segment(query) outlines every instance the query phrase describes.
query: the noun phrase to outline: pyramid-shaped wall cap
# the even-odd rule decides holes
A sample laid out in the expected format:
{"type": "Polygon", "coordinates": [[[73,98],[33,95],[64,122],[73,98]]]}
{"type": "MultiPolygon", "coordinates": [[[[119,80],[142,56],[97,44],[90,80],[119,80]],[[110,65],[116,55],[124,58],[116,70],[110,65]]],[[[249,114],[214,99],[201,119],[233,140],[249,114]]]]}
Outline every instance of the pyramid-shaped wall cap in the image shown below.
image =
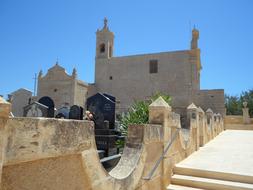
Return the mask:
{"type": "Polygon", "coordinates": [[[204,113],[204,110],[200,107],[198,107],[198,111],[201,113],[204,113]]]}
{"type": "Polygon", "coordinates": [[[206,111],[206,113],[212,113],[213,115],[213,112],[209,107],[206,111]]]}
{"type": "Polygon", "coordinates": [[[193,103],[192,103],[186,108],[192,110],[197,110],[198,109],[196,105],[193,103]]]}
{"type": "Polygon", "coordinates": [[[148,106],[151,107],[163,107],[171,109],[171,106],[169,105],[168,104],[161,96],[158,98],[148,106]]]}
{"type": "Polygon", "coordinates": [[[219,113],[217,113],[217,116],[221,116],[221,114],[219,113]]]}
{"type": "Polygon", "coordinates": [[[0,104],[10,104],[10,103],[6,101],[3,97],[0,97],[0,104]]]}

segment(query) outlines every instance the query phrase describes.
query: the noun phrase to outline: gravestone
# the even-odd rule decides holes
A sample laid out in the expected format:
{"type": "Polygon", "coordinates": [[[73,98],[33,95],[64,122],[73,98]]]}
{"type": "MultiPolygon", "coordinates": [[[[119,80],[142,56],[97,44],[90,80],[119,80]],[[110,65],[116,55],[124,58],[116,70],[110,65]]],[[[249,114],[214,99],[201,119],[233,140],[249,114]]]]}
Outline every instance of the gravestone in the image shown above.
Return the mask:
{"type": "Polygon", "coordinates": [[[69,113],[69,119],[82,120],[83,118],[83,109],[82,107],[77,105],[72,105],[74,106],[71,106],[69,113]]]}
{"type": "Polygon", "coordinates": [[[48,115],[48,107],[38,102],[34,102],[28,105],[23,108],[24,109],[23,116],[26,117],[47,117],[48,115]]]}
{"type": "Polygon", "coordinates": [[[87,110],[89,110],[93,115],[96,129],[105,129],[104,121],[108,121],[109,123],[109,127],[110,129],[114,129],[115,121],[115,106],[116,98],[112,96],[107,94],[98,93],[92,96],[87,99],[87,110]]]}
{"type": "Polygon", "coordinates": [[[115,130],[115,106],[116,98],[112,96],[107,94],[97,93],[87,99],[87,110],[91,112],[93,115],[93,120],[95,124],[95,136],[97,148],[100,150],[104,150],[105,152],[105,156],[110,156],[116,154],[117,154],[118,151],[116,147],[116,142],[119,138],[121,135],[119,131],[115,130]]]}
{"type": "Polygon", "coordinates": [[[53,118],[54,117],[55,107],[54,102],[50,97],[46,96],[45,96],[41,98],[40,98],[38,102],[48,107],[48,113],[47,117],[53,118]]]}
{"type": "Polygon", "coordinates": [[[57,112],[55,118],[61,118],[68,119],[69,118],[69,114],[70,110],[69,107],[65,106],[62,107],[57,110],[57,112]]]}

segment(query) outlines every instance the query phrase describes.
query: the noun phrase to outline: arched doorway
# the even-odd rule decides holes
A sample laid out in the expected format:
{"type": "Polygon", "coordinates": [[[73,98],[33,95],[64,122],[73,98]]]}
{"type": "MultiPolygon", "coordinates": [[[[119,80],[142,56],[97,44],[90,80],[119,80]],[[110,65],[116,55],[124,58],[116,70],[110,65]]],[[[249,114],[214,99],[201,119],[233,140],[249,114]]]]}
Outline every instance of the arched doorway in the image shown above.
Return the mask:
{"type": "Polygon", "coordinates": [[[46,96],[45,96],[41,98],[40,98],[38,102],[48,107],[48,117],[53,118],[54,116],[55,106],[54,102],[50,97],[46,96]]]}

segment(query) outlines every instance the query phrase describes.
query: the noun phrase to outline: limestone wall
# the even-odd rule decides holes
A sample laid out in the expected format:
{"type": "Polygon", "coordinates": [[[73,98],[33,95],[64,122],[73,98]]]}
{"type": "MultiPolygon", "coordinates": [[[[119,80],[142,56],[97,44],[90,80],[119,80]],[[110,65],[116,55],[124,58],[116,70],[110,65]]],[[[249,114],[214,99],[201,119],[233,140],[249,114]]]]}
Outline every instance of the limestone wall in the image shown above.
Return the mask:
{"type": "Polygon", "coordinates": [[[253,130],[253,118],[249,118],[250,122],[251,123],[246,124],[244,123],[243,116],[241,115],[227,115],[224,119],[224,121],[225,129],[238,130],[253,130]]]}
{"type": "Polygon", "coordinates": [[[10,94],[11,98],[12,107],[11,108],[13,115],[17,117],[22,117],[24,112],[23,108],[29,104],[29,99],[32,98],[32,92],[28,90],[22,88],[10,94]]]}
{"type": "Polygon", "coordinates": [[[223,115],[224,116],[226,115],[225,110],[225,102],[224,95],[225,97],[224,90],[222,89],[217,89],[213,90],[201,90],[196,92],[195,99],[196,104],[202,108],[202,109],[207,110],[208,108],[212,108],[212,109],[215,113],[219,113],[223,115]]]}
{"type": "Polygon", "coordinates": [[[150,105],[149,110],[149,124],[143,125],[135,125],[129,126],[128,135],[122,156],[116,167],[109,174],[105,171],[101,164],[97,153],[94,135],[94,123],[86,121],[65,120],[38,118],[8,118],[10,107],[8,103],[0,101],[0,174],[2,173],[0,184],[1,189],[6,190],[23,190],[32,189],[43,190],[47,189],[54,190],[62,190],[103,189],[110,190],[157,189],[164,189],[169,184],[173,166],[178,162],[185,158],[195,151],[217,135],[223,130],[223,121],[221,115],[215,115],[211,112],[205,113],[202,109],[198,108],[193,104],[188,107],[187,113],[190,126],[190,130],[186,131],[182,130],[180,124],[180,116],[172,112],[170,107],[161,97],[150,105]],[[166,153],[165,151],[173,139],[173,143],[166,153]],[[161,157],[161,162],[158,162],[161,157]]]}
{"type": "Polygon", "coordinates": [[[44,96],[48,96],[53,99],[56,108],[58,109],[62,107],[63,106],[67,106],[78,105],[84,107],[87,96],[88,89],[88,85],[81,81],[77,79],[75,75],[68,75],[65,70],[65,69],[60,66],[57,63],[55,66],[48,70],[47,74],[44,76],[40,75],[38,79],[38,85],[37,100],[44,96]]]}
{"type": "Polygon", "coordinates": [[[172,102],[173,107],[183,108],[185,109],[192,101],[192,90],[199,90],[199,83],[197,61],[199,58],[198,50],[187,50],[185,51],[180,51],[141,55],[117,57],[112,57],[108,59],[96,59],[95,78],[95,85],[98,92],[113,94],[120,102],[122,111],[125,111],[136,100],[142,100],[150,97],[156,93],[159,92],[171,95],[173,97],[172,102]],[[149,73],[149,64],[150,60],[158,60],[158,73],[149,73]]]}

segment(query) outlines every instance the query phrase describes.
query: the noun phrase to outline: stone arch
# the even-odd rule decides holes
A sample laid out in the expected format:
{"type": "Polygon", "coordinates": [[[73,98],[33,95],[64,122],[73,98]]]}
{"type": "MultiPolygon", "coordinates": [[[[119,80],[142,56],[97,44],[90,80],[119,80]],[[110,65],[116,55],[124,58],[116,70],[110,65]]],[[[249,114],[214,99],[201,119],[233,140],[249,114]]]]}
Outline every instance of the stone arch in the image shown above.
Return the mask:
{"type": "Polygon", "coordinates": [[[99,49],[100,54],[101,53],[105,53],[105,43],[101,43],[103,44],[100,44],[99,49]]]}
{"type": "Polygon", "coordinates": [[[53,118],[54,116],[55,109],[55,105],[53,99],[47,96],[44,96],[40,98],[38,102],[48,107],[48,117],[53,118]]]}

